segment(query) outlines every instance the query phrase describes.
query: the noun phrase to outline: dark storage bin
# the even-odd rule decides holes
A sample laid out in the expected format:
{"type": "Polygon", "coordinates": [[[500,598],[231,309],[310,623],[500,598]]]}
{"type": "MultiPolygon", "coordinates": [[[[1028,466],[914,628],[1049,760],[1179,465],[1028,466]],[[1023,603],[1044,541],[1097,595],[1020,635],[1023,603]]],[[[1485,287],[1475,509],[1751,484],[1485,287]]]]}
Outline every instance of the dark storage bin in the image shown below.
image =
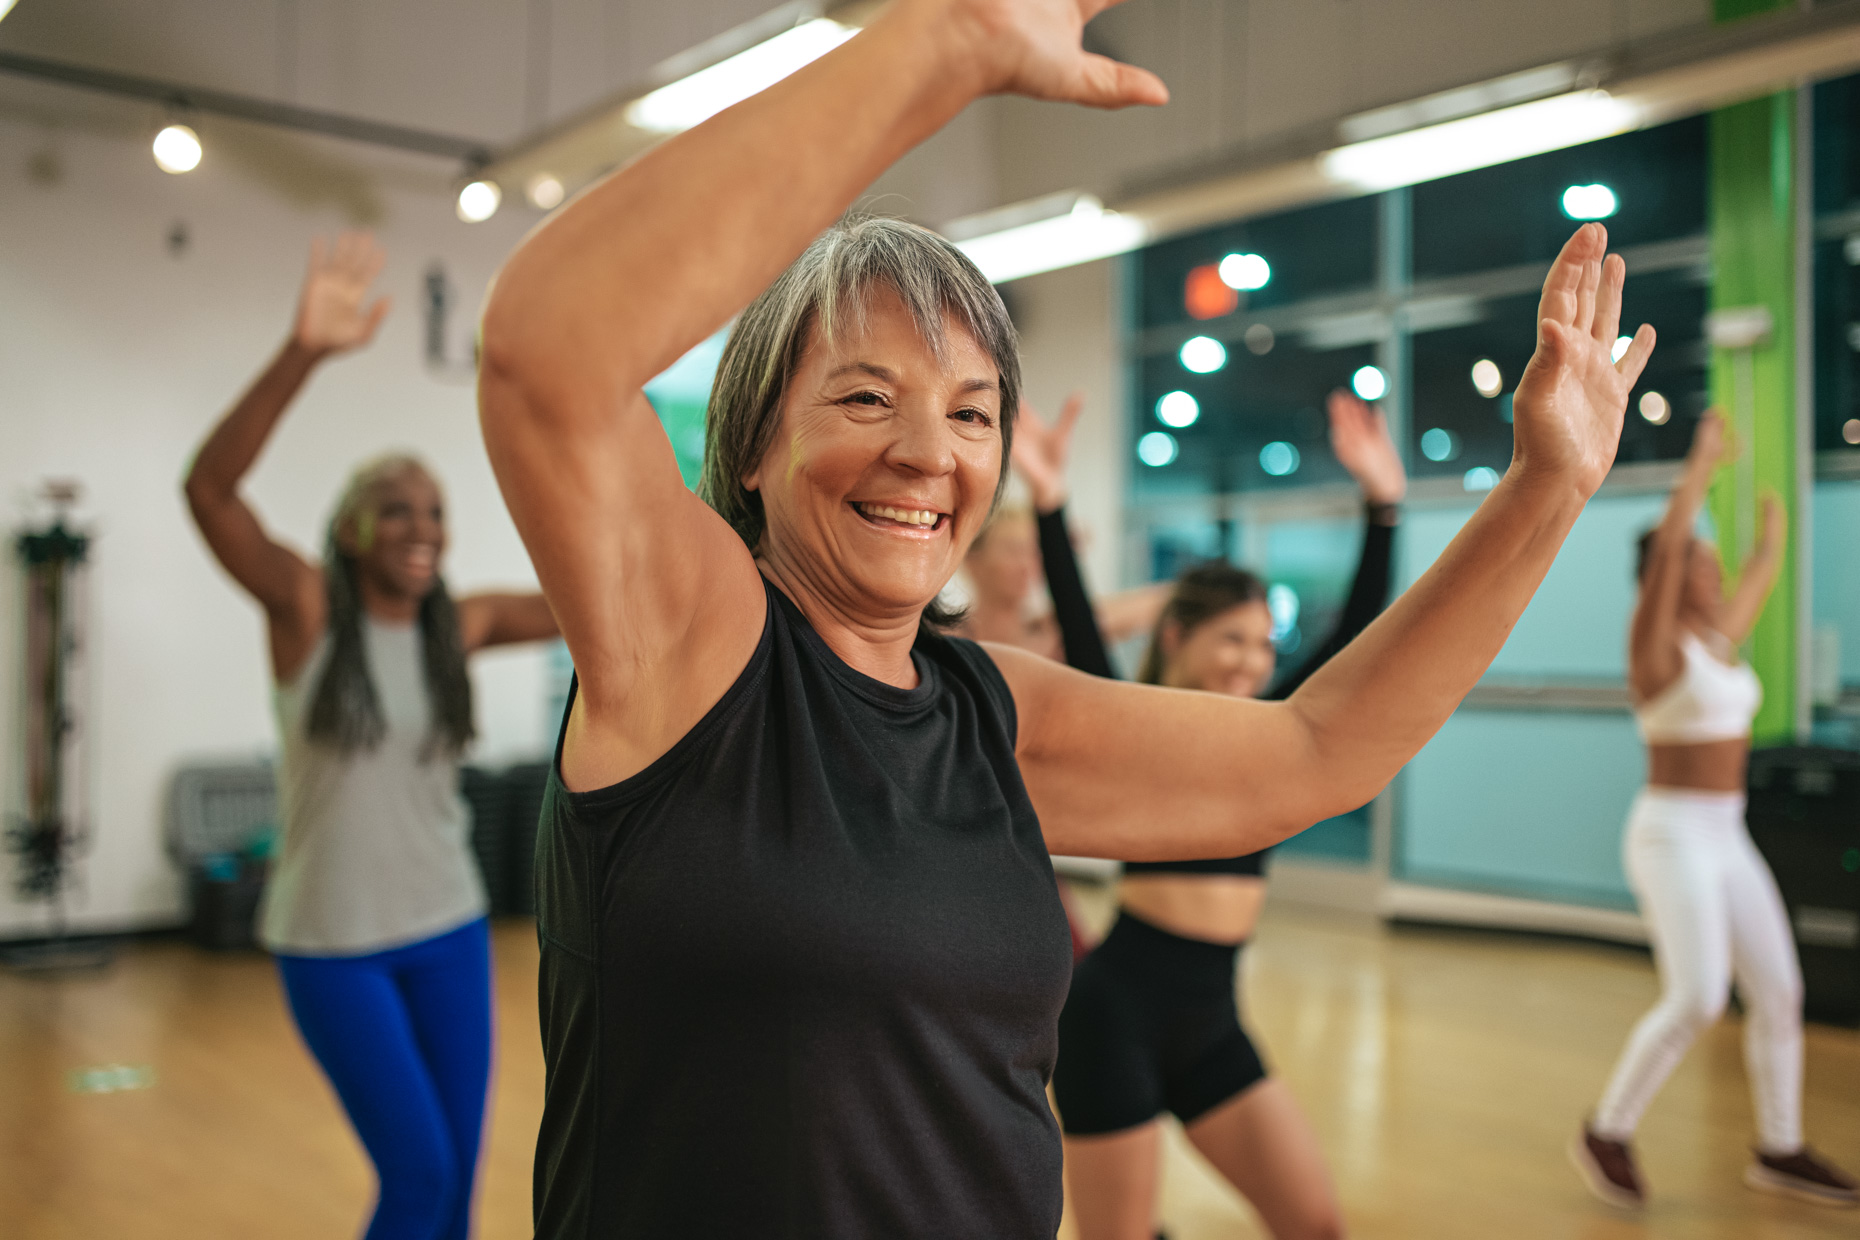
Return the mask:
{"type": "Polygon", "coordinates": [[[1818,747],[1780,747],[1754,750],[1750,761],[1748,823],[1752,837],[1774,873],[1789,915],[1803,971],[1806,1014],[1812,1019],[1847,1024],[1860,1023],[1860,752],[1818,747]]]}
{"type": "Polygon", "coordinates": [[[509,905],[510,868],[507,856],[509,801],[506,782],[501,773],[468,766],[461,771],[461,790],[471,815],[470,843],[484,883],[492,915],[506,912],[509,905]]]}
{"type": "Polygon", "coordinates": [[[499,771],[467,766],[461,773],[461,790],[471,811],[471,843],[482,874],[493,916],[534,914],[534,852],[536,832],[549,773],[547,762],[514,764],[499,771]]]}
{"type": "Polygon", "coordinates": [[[251,950],[257,947],[256,921],[258,908],[264,888],[267,867],[263,861],[229,858],[209,858],[190,872],[192,916],[189,936],[198,947],[217,951],[251,950]]]}

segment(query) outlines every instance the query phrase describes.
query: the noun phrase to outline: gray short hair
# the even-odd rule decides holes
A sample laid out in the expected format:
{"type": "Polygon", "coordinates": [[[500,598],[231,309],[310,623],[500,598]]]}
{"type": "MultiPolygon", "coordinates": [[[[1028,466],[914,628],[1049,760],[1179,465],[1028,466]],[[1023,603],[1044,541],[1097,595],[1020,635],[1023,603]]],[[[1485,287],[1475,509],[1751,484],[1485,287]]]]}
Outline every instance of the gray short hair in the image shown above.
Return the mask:
{"type": "Polygon", "coordinates": [[[723,351],[710,396],[699,495],[727,520],[753,551],[767,528],[761,497],[744,486],[742,479],[760,463],[774,440],[787,387],[815,330],[830,341],[838,330],[862,326],[873,289],[887,286],[900,297],[922,335],[940,352],[946,320],[959,322],[992,357],[997,367],[1001,401],[1002,469],[995,495],[997,502],[1006,483],[1013,428],[1019,405],[1021,381],[1017,334],[999,294],[966,255],[938,234],[904,221],[879,217],[849,217],[835,224],[811,244],[740,316],[723,351]]]}

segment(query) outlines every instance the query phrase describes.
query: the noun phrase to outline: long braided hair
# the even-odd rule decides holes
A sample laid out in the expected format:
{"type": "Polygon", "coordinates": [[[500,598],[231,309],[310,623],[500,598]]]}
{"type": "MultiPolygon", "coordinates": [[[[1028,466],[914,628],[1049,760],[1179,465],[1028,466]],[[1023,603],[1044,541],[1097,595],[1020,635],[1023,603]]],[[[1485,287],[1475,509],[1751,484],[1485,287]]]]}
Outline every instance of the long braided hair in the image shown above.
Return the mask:
{"type": "MultiPolygon", "coordinates": [[[[357,558],[343,550],[342,535],[355,523],[364,521],[382,483],[409,469],[431,474],[418,459],[406,454],[391,454],[363,464],[352,474],[327,528],[323,563],[331,650],[310,706],[306,727],[309,738],[335,747],[345,755],[374,748],[385,737],[386,725],[367,662],[357,558]]],[[[425,680],[432,722],[423,757],[459,753],[475,735],[471,687],[466,667],[456,607],[442,578],[436,577],[418,612],[425,680]]]]}

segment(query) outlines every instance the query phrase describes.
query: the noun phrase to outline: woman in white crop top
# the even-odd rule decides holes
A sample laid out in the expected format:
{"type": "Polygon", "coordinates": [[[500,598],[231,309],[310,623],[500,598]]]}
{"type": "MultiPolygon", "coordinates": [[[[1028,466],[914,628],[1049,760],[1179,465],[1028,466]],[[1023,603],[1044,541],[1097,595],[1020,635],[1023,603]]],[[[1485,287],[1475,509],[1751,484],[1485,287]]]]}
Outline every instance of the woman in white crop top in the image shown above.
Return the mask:
{"type": "Polygon", "coordinates": [[[1763,532],[1727,598],[1715,549],[1692,533],[1713,470],[1727,458],[1722,418],[1710,411],[1700,422],[1684,471],[1660,525],[1641,539],[1639,596],[1630,631],[1629,680],[1638,723],[1649,750],[1649,776],[1628,817],[1624,852],[1628,875],[1649,930],[1662,986],[1660,1001],[1635,1027],[1589,1123],[1571,1147],[1572,1158],[1592,1191],[1615,1206],[1638,1207],[1646,1194],[1630,1143],[1640,1117],[1694,1039],[1720,1016],[1734,978],[1745,1008],[1745,1043],[1759,1137],[1744,1178],[1750,1187],[1840,1206],[1860,1203],[1854,1180],[1807,1149],[1801,1135],[1802,985],[1789,924],[1775,881],[1744,827],[1744,789],[1752,721],[1762,701],[1761,684],[1735,650],[1752,629],[1778,573],[1783,537],[1782,512],[1772,496],[1765,496],[1763,532]]]}
{"type": "Polygon", "coordinates": [[[367,236],[354,233],[313,251],[293,331],[277,356],[209,435],[188,475],[185,494],[198,527],[219,563],[265,610],[280,736],[280,846],[265,896],[260,938],[275,954],[293,1018],[340,1099],[379,1176],[368,1240],[466,1240],[490,1065],[491,993],[484,891],[468,846],[468,825],[458,789],[458,757],[474,731],[465,656],[482,646],[552,637],[556,624],[540,594],[483,594],[452,600],[439,573],[447,534],[441,492],[433,476],[412,456],[385,456],[357,470],[337,503],[320,565],[273,539],[238,490],[288,406],[322,361],[370,342],[388,304],[368,297],[384,256],[367,236]]]}

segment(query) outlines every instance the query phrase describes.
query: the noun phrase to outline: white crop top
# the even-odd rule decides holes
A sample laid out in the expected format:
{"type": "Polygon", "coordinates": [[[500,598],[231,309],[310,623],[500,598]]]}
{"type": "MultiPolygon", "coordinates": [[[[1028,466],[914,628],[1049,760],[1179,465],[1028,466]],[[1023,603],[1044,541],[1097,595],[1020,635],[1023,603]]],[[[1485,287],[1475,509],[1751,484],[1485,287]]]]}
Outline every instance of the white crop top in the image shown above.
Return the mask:
{"type": "Polygon", "coordinates": [[[1747,663],[1728,664],[1713,655],[1697,635],[1689,632],[1679,639],[1685,666],[1678,679],[1652,699],[1637,706],[1634,713],[1643,738],[1650,743],[1702,743],[1748,737],[1753,719],[1762,701],[1762,685],[1747,663]]]}

